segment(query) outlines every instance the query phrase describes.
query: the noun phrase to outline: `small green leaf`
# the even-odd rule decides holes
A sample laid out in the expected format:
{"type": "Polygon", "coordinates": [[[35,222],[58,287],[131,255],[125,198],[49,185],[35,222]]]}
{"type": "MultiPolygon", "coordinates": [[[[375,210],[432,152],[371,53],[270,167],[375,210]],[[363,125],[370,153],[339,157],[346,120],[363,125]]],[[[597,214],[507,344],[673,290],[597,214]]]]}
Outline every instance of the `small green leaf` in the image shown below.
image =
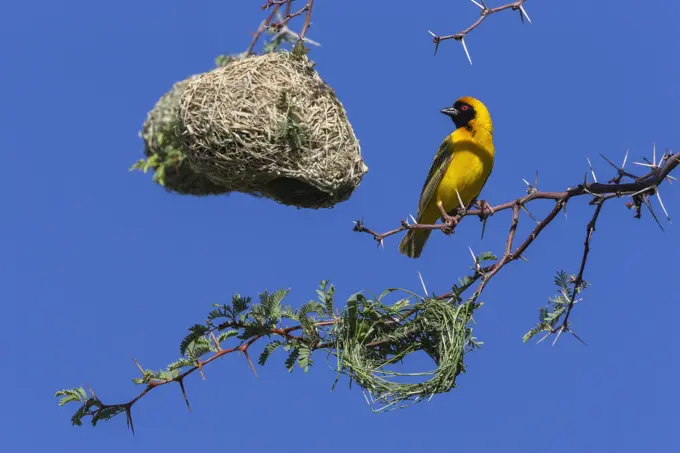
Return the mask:
{"type": "Polygon", "coordinates": [[[299,355],[300,351],[297,347],[294,347],[290,352],[288,357],[285,362],[285,365],[290,373],[292,371],[299,355]]]}
{"type": "Polygon", "coordinates": [[[488,261],[494,261],[498,259],[496,255],[489,251],[490,252],[483,252],[478,258],[479,262],[488,261]]]}
{"type": "Polygon", "coordinates": [[[185,355],[190,344],[194,342],[199,338],[209,332],[209,328],[203,325],[197,324],[189,328],[190,334],[185,337],[182,341],[180,345],[180,354],[185,355]]]}
{"type": "Polygon", "coordinates": [[[218,343],[222,344],[221,343],[234,336],[237,336],[239,332],[235,330],[229,330],[224,332],[223,332],[217,337],[218,343]]]}
{"type": "Polygon", "coordinates": [[[307,345],[301,344],[298,350],[298,357],[297,359],[299,367],[304,369],[305,374],[313,364],[311,356],[312,356],[312,351],[307,345]]]}
{"type": "Polygon", "coordinates": [[[264,366],[270,355],[277,349],[282,345],[282,342],[278,340],[274,340],[267,345],[262,352],[258,360],[258,364],[264,366]]]}
{"type": "Polygon", "coordinates": [[[88,399],[86,392],[82,387],[71,389],[66,389],[56,392],[55,397],[63,396],[62,397],[57,405],[62,406],[68,403],[73,402],[77,402],[84,403],[88,399]]]}

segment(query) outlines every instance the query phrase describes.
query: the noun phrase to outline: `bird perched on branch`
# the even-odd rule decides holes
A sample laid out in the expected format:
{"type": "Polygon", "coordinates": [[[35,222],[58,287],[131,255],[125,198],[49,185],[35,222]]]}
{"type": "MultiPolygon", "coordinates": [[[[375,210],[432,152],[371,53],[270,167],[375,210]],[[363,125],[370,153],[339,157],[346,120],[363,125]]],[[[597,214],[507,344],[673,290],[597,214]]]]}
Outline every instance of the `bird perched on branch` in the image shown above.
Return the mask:
{"type": "MultiPolygon", "coordinates": [[[[452,107],[445,108],[440,112],[452,118],[456,128],[441,144],[432,164],[421,192],[416,220],[418,224],[434,224],[440,216],[452,230],[457,220],[449,214],[459,208],[465,209],[476,201],[492,170],[494,163],[493,126],[489,112],[482,102],[472,97],[462,97],[455,102],[452,107]]],[[[400,243],[399,252],[414,259],[420,256],[432,230],[428,229],[410,229],[400,243]]],[[[488,207],[490,213],[494,213],[484,201],[477,202],[483,210],[488,207]]]]}

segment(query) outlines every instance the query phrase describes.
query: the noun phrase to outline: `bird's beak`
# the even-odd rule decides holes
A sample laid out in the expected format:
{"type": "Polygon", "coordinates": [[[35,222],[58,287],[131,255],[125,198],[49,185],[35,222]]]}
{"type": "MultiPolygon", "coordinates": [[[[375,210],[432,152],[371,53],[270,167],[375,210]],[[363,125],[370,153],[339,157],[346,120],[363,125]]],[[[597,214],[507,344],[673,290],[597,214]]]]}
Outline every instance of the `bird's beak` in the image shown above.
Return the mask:
{"type": "Polygon", "coordinates": [[[453,107],[449,107],[442,109],[440,112],[443,114],[453,118],[459,114],[459,110],[453,107]]]}

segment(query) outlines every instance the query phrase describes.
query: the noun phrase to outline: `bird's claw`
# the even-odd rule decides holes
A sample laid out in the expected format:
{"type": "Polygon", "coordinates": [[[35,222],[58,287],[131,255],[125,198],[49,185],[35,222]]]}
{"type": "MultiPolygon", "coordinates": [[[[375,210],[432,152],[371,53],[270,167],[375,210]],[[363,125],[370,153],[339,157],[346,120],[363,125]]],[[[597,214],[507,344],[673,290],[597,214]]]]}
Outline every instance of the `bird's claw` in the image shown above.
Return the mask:
{"type": "Polygon", "coordinates": [[[447,215],[449,214],[444,214],[443,216],[444,222],[446,229],[445,233],[450,234],[452,233],[454,228],[458,225],[458,220],[453,216],[447,215]]]}
{"type": "Polygon", "coordinates": [[[452,216],[448,214],[441,203],[436,206],[439,208],[445,227],[442,231],[447,234],[452,234],[453,230],[458,223],[458,221],[455,216],[452,216]]]}
{"type": "Polygon", "coordinates": [[[477,204],[481,212],[480,213],[480,218],[483,220],[488,217],[493,215],[495,212],[489,203],[484,200],[478,200],[476,204],[477,204]]]}

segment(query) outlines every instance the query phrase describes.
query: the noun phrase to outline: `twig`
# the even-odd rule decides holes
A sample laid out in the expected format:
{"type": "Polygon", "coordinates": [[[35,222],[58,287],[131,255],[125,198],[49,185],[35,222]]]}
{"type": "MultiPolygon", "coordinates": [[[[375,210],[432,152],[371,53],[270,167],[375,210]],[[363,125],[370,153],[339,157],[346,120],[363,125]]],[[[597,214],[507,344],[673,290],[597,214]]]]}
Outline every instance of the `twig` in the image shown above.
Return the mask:
{"type": "Polygon", "coordinates": [[[272,20],[280,8],[281,4],[275,4],[274,7],[268,17],[263,21],[261,23],[257,30],[253,35],[253,39],[252,39],[250,44],[246,51],[246,55],[252,55],[255,45],[259,39],[262,34],[270,24],[272,20]]]}
{"type": "MultiPolygon", "coordinates": [[[[519,198],[491,207],[495,213],[513,208],[518,204],[522,207],[536,200],[554,200],[566,204],[570,199],[585,195],[602,195],[606,198],[621,197],[651,190],[661,184],[666,178],[680,163],[679,157],[680,153],[670,154],[670,158],[666,159],[662,166],[653,168],[646,174],[629,183],[588,183],[569,188],[561,192],[535,191],[519,198]]],[[[379,233],[366,227],[364,221],[355,221],[354,231],[371,234],[377,241],[410,229],[446,230],[445,224],[410,224],[402,219],[401,226],[383,233],[379,233]]],[[[455,220],[459,223],[464,217],[473,216],[483,218],[487,216],[489,210],[473,209],[463,214],[456,213],[455,220]]]]}
{"type": "Polygon", "coordinates": [[[308,0],[304,7],[295,12],[291,12],[292,4],[292,0],[268,0],[261,8],[264,10],[271,10],[267,17],[260,25],[254,34],[250,44],[246,51],[246,55],[252,55],[257,42],[267,28],[271,28],[275,30],[280,31],[287,26],[288,22],[292,19],[306,13],[305,21],[302,30],[298,36],[300,40],[307,41],[305,35],[311,24],[311,17],[314,0],[308,0]],[[285,4],[285,14],[280,21],[273,21],[275,16],[285,4]]]}
{"type": "Polygon", "coordinates": [[[523,23],[525,16],[530,23],[531,23],[523,4],[528,0],[517,0],[507,4],[493,8],[488,8],[485,2],[481,0],[481,4],[473,0],[471,1],[480,8],[480,17],[473,23],[465,29],[454,34],[440,36],[430,31],[429,32],[433,38],[433,42],[435,45],[435,55],[442,40],[443,41],[454,39],[452,40],[460,41],[471,64],[472,64],[471,58],[465,42],[466,36],[472,31],[480,26],[487,18],[496,13],[506,10],[520,11],[520,17],[523,23]]]}
{"type": "MultiPolygon", "coordinates": [[[[506,240],[505,253],[498,261],[476,271],[472,277],[473,283],[482,279],[472,297],[473,302],[479,297],[490,279],[509,263],[521,258],[530,245],[535,241],[546,226],[552,222],[561,210],[565,208],[570,199],[588,194],[594,197],[590,204],[597,204],[594,217],[588,225],[589,230],[586,247],[588,247],[591,234],[595,227],[595,223],[605,201],[617,197],[634,194],[657,188],[680,163],[680,153],[670,154],[666,159],[650,169],[648,173],[640,177],[635,177],[619,169],[619,182],[601,183],[585,183],[561,192],[553,192],[539,191],[531,186],[528,194],[511,201],[492,207],[493,211],[497,212],[509,209],[513,210],[511,227],[506,240]],[[521,244],[511,252],[519,219],[519,212],[527,204],[538,199],[555,200],[555,206],[534,228],[521,244]],[[634,182],[626,183],[620,182],[623,177],[630,177],[634,182]]],[[[364,226],[363,221],[356,221],[353,231],[371,234],[380,244],[387,237],[409,229],[438,229],[446,232],[446,225],[442,224],[427,225],[423,224],[409,224],[405,221],[401,221],[401,226],[385,233],[378,233],[364,226]]],[[[457,223],[467,216],[478,216],[485,219],[489,210],[478,209],[456,214],[455,219],[457,223]]],[[[589,249],[586,249],[577,282],[581,279],[589,249]]],[[[436,297],[442,300],[451,297],[454,293],[449,292],[436,297]]],[[[573,301],[569,309],[573,306],[573,301]]]]}
{"type": "Polygon", "coordinates": [[[592,235],[596,228],[596,224],[603,206],[607,199],[603,199],[598,202],[592,217],[586,227],[586,237],[584,241],[584,248],[578,275],[572,280],[573,288],[573,292],[562,323],[558,328],[552,329],[551,333],[555,333],[564,330],[570,332],[580,340],[577,336],[570,331],[568,321],[576,299],[578,294],[585,284],[583,276],[590,249],[590,243],[592,235]]]}

